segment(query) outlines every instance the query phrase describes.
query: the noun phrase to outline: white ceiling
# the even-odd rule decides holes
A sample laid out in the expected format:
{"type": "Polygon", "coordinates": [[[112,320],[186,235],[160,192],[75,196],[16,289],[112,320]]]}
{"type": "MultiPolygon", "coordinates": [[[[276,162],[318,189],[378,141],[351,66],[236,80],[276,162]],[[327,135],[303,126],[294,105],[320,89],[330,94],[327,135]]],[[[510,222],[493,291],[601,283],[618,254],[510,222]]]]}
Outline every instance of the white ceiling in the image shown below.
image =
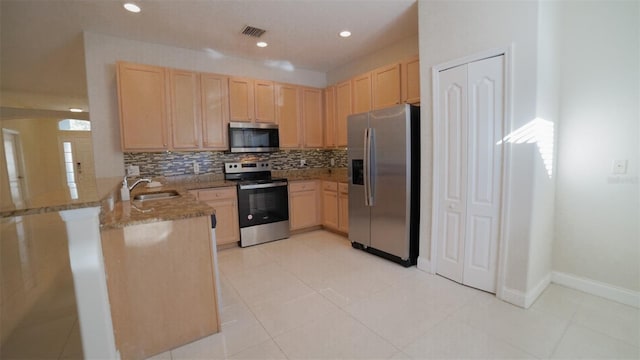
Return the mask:
{"type": "Polygon", "coordinates": [[[290,61],[294,67],[326,72],[357,58],[418,33],[417,2],[411,0],[133,0],[143,8],[141,13],[135,14],[124,11],[121,0],[0,0],[0,86],[3,90],[33,92],[62,96],[86,97],[82,35],[85,30],[124,38],[199,50],[209,48],[229,56],[260,60],[290,61]],[[245,24],[268,30],[260,39],[270,43],[267,48],[255,47],[256,40],[240,33],[245,24]],[[349,39],[341,39],[337,34],[342,29],[348,29],[354,34],[349,39]]]}

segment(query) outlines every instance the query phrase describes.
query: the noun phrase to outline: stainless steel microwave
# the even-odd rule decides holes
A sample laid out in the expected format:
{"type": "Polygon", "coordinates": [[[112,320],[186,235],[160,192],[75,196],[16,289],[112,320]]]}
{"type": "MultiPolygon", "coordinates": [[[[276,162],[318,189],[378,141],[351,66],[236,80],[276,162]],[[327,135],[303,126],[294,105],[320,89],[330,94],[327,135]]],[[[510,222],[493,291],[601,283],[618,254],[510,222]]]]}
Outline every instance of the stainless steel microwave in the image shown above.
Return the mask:
{"type": "Polygon", "coordinates": [[[278,125],[269,123],[255,123],[229,122],[229,148],[230,152],[235,153],[266,152],[273,152],[279,150],[279,142],[278,125]]]}

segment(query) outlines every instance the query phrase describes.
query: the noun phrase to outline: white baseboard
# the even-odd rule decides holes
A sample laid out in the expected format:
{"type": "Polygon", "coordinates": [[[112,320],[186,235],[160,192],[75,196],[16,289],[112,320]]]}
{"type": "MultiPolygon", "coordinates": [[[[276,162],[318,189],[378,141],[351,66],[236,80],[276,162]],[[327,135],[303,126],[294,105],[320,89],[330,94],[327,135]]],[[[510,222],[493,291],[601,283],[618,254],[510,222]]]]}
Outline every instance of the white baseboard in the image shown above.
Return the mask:
{"type": "Polygon", "coordinates": [[[431,262],[425,258],[420,256],[419,256],[417,260],[417,268],[428,273],[433,273],[431,266],[431,262]]]}
{"type": "Polygon", "coordinates": [[[501,299],[514,305],[524,308],[529,308],[542,293],[551,282],[551,274],[548,274],[535,286],[531,289],[525,293],[519,290],[504,287],[501,293],[502,296],[501,299]]]}
{"type": "Polygon", "coordinates": [[[551,282],[584,292],[590,294],[598,296],[624,304],[638,308],[640,308],[640,292],[631,290],[613,285],[586,278],[584,278],[571,274],[553,271],[551,277],[551,282]]]}
{"type": "Polygon", "coordinates": [[[525,303],[526,303],[525,299],[526,297],[524,293],[518,290],[513,289],[505,287],[502,290],[501,295],[502,295],[500,299],[507,302],[520,307],[525,308],[525,303]]]}
{"type": "Polygon", "coordinates": [[[540,280],[538,284],[527,292],[525,300],[525,308],[529,308],[542,293],[548,286],[551,282],[551,277],[553,276],[549,273],[540,280]]]}

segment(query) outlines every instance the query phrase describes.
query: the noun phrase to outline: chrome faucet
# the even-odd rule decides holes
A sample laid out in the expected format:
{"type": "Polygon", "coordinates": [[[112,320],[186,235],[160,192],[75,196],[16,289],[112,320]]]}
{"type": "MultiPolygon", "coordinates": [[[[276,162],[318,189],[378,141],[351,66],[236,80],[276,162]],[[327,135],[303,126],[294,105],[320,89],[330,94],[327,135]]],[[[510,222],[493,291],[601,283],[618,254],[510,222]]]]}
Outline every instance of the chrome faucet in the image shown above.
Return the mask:
{"type": "Polygon", "coordinates": [[[139,184],[143,182],[147,183],[151,183],[152,182],[151,179],[147,179],[145,178],[137,180],[133,185],[129,186],[128,185],[127,178],[125,175],[123,183],[125,187],[126,186],[127,186],[130,192],[139,184]]]}

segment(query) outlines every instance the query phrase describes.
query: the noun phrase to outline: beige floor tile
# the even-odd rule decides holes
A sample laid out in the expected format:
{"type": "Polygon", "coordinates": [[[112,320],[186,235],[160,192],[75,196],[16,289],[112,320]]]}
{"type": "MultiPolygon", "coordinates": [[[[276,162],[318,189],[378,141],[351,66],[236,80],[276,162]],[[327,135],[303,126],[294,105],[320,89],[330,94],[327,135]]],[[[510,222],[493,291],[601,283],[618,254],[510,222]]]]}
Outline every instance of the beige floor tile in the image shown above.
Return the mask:
{"type": "Polygon", "coordinates": [[[275,342],[272,340],[267,340],[267,341],[249,348],[238,353],[228,358],[235,360],[268,359],[272,359],[276,360],[283,359],[287,359],[275,342]]]}
{"type": "Polygon", "coordinates": [[[568,325],[567,321],[533,310],[525,310],[497,299],[493,300],[481,307],[470,306],[465,308],[453,317],[466,323],[477,329],[485,331],[495,338],[502,340],[535,356],[541,358],[549,357],[568,325]]]}
{"type": "Polygon", "coordinates": [[[161,353],[148,358],[145,360],[172,360],[171,353],[170,351],[166,351],[166,352],[161,353]]]}
{"type": "Polygon", "coordinates": [[[243,299],[248,299],[255,298],[271,291],[288,286],[299,281],[297,278],[277,264],[266,264],[257,267],[251,270],[235,273],[228,273],[225,275],[229,282],[237,292],[243,299]]]}
{"type": "Polygon", "coordinates": [[[596,359],[636,359],[640,358],[640,349],[625,342],[608,336],[596,331],[576,325],[570,325],[553,354],[552,358],[577,359],[582,359],[587,358],[596,359]]]}
{"type": "Polygon", "coordinates": [[[605,334],[624,341],[633,346],[640,347],[640,309],[635,308],[590,295],[584,302],[583,305],[579,307],[573,319],[573,323],[605,334]]]}
{"type": "Polygon", "coordinates": [[[574,315],[587,296],[587,294],[555,284],[550,284],[531,307],[531,309],[561,318],[565,320],[571,320],[574,315]]]}
{"type": "Polygon", "coordinates": [[[420,337],[403,349],[403,352],[416,359],[508,359],[535,358],[535,357],[505,342],[494,338],[487,333],[455,320],[446,319],[434,327],[424,335],[420,337]]]}
{"type": "Polygon", "coordinates": [[[234,248],[220,251],[218,254],[218,263],[220,270],[224,273],[232,273],[245,271],[265,264],[271,262],[272,258],[259,247],[249,247],[247,248],[234,248]]]}
{"type": "Polygon", "coordinates": [[[260,306],[256,307],[254,311],[257,318],[271,336],[274,337],[318,319],[328,313],[337,309],[335,305],[316,292],[291,299],[283,302],[276,302],[264,303],[260,306]]]}
{"type": "Polygon", "coordinates": [[[299,359],[305,358],[344,359],[371,359],[388,358],[397,353],[398,349],[342,311],[336,310],[318,320],[279,336],[274,339],[288,358],[299,359]]]}
{"type": "Polygon", "coordinates": [[[344,307],[390,287],[392,285],[382,280],[375,271],[369,271],[360,269],[353,272],[332,278],[327,280],[323,287],[318,291],[324,296],[340,307],[344,307]]]}

